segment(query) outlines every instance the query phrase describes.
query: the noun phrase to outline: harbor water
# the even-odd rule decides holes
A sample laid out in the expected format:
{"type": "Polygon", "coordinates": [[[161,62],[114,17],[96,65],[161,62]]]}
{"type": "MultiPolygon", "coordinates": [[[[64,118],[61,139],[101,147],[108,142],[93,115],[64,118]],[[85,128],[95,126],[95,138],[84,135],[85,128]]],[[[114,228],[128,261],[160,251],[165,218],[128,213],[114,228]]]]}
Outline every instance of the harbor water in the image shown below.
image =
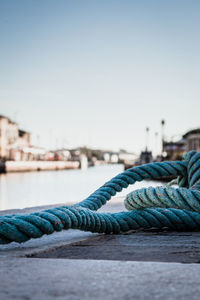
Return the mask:
{"type": "MultiPolygon", "coordinates": [[[[44,205],[57,204],[62,203],[67,205],[73,202],[78,202],[84,199],[107,181],[123,171],[124,167],[120,164],[115,164],[111,165],[104,165],[92,167],[86,170],[79,170],[81,169],[73,170],[51,171],[29,172],[9,173],[0,175],[0,210],[15,209],[44,205]]],[[[147,181],[142,181],[128,187],[128,188],[117,194],[117,196],[125,196],[127,193],[139,188],[144,187],[161,185],[161,182],[147,181]]]]}

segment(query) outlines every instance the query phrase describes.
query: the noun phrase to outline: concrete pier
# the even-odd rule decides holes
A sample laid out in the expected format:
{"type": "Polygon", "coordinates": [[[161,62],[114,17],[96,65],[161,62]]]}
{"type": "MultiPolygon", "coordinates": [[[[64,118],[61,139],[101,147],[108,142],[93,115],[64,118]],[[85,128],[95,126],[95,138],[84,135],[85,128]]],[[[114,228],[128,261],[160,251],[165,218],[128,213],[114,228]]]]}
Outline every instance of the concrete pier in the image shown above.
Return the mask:
{"type": "Polygon", "coordinates": [[[7,161],[4,163],[0,163],[0,173],[11,172],[15,172],[34,171],[55,170],[74,169],[76,169],[80,167],[80,163],[77,161],[7,161]]]}
{"type": "MultiPolygon", "coordinates": [[[[150,230],[146,231],[136,231],[118,235],[101,235],[75,230],[67,230],[21,244],[14,243],[0,246],[0,299],[129,299],[199,299],[200,289],[199,283],[200,269],[200,232],[177,232],[150,230]]],[[[124,210],[122,199],[116,198],[100,210],[113,212],[124,210]]],[[[1,212],[1,215],[9,213],[21,213],[34,211],[47,208],[46,206],[21,210],[1,212]]]]}

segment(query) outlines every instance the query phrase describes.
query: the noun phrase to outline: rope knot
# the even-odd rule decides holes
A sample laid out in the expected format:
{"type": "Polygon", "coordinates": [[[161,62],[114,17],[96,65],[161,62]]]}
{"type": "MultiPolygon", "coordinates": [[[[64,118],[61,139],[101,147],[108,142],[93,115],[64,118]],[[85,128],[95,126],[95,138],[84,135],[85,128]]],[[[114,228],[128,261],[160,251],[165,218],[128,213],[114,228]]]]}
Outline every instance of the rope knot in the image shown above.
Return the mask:
{"type": "MultiPolygon", "coordinates": [[[[154,188],[152,187],[136,190],[127,195],[125,201],[125,207],[129,210],[133,210],[142,209],[148,207],[155,207],[174,208],[191,210],[200,212],[200,152],[190,151],[184,155],[182,161],[185,166],[185,171],[176,174],[178,175],[177,180],[172,182],[166,186],[162,186],[154,188]],[[171,187],[171,183],[177,183],[180,188],[175,188],[171,187]]],[[[177,169],[177,163],[179,162],[174,162],[173,168],[177,169]]],[[[171,172],[171,175],[175,175],[176,172],[171,172]]],[[[155,163],[153,167],[156,167],[156,163],[155,163]]]]}

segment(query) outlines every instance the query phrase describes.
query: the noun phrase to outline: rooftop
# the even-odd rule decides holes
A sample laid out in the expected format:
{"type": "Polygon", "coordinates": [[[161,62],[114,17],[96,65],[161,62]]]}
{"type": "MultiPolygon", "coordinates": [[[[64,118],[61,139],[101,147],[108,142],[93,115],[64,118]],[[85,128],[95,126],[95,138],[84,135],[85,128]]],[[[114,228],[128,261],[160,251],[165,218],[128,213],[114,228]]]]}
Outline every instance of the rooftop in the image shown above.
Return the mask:
{"type": "Polygon", "coordinates": [[[195,134],[200,134],[200,128],[196,128],[196,129],[191,130],[187,132],[187,133],[183,135],[183,138],[187,138],[188,135],[195,134]]]}
{"type": "Polygon", "coordinates": [[[12,124],[18,124],[16,122],[12,121],[9,117],[2,115],[0,115],[0,119],[6,119],[12,124]]]}

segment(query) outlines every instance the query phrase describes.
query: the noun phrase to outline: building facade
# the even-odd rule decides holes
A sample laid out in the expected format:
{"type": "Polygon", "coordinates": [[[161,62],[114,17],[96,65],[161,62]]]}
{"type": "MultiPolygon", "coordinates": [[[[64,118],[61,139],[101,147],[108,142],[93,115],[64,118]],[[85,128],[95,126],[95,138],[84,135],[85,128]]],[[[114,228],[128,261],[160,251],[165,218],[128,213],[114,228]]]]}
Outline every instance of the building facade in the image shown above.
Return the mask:
{"type": "Polygon", "coordinates": [[[200,152],[200,128],[196,128],[196,129],[191,130],[186,133],[183,135],[181,140],[174,142],[168,142],[164,141],[163,143],[163,147],[164,151],[166,154],[165,159],[170,160],[178,160],[182,159],[183,154],[189,151],[194,150],[198,152],[200,152]]]}
{"type": "Polygon", "coordinates": [[[181,140],[174,142],[168,142],[164,141],[163,144],[164,153],[166,154],[165,159],[168,160],[181,160],[184,153],[185,153],[186,149],[186,144],[184,139],[181,139],[181,140]]]}
{"type": "Polygon", "coordinates": [[[15,160],[20,160],[20,154],[24,147],[30,147],[30,133],[27,132],[19,129],[19,127],[17,123],[12,121],[7,117],[0,115],[0,159],[3,160],[13,159],[18,158],[15,160]]]}
{"type": "Polygon", "coordinates": [[[188,131],[184,136],[183,134],[183,137],[185,141],[185,148],[186,152],[193,150],[200,152],[200,128],[199,128],[192,130],[188,131]]]}

